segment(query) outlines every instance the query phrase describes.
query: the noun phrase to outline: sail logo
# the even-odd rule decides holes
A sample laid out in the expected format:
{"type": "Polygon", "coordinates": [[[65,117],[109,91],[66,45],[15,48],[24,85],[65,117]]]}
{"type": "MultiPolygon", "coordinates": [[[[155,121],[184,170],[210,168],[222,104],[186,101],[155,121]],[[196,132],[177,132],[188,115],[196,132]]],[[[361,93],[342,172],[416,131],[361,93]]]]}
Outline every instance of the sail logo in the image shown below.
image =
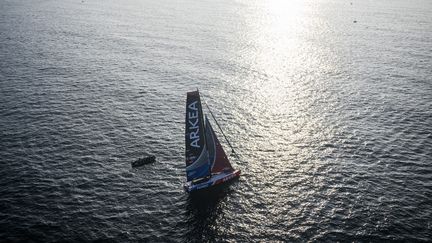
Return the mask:
{"type": "Polygon", "coordinates": [[[188,113],[188,128],[190,132],[189,134],[189,138],[191,141],[190,146],[197,148],[200,148],[199,142],[200,138],[199,133],[199,112],[197,106],[198,101],[195,101],[188,105],[188,109],[190,110],[188,113]]]}

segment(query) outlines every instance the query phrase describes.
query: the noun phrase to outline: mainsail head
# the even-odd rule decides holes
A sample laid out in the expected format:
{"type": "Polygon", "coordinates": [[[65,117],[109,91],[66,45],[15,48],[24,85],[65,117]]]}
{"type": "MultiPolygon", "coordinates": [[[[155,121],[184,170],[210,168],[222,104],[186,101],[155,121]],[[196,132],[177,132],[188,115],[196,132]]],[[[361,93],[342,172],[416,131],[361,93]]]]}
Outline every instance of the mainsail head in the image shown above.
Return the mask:
{"type": "Polygon", "coordinates": [[[193,92],[187,92],[186,115],[186,126],[185,135],[186,149],[185,153],[186,161],[186,167],[187,181],[190,181],[210,175],[210,164],[208,152],[206,144],[203,116],[202,107],[198,90],[193,92]]]}

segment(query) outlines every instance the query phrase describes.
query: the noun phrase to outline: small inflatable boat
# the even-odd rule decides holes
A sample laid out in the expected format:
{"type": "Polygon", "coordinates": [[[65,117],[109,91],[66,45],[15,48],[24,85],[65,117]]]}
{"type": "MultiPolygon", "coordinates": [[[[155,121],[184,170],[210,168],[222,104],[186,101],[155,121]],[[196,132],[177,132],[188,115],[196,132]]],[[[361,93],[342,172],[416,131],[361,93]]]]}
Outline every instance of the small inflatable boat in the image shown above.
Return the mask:
{"type": "Polygon", "coordinates": [[[154,156],[147,156],[149,157],[140,158],[137,160],[133,162],[132,163],[132,167],[137,167],[142,166],[146,164],[154,163],[156,161],[156,157],[154,156]]]}

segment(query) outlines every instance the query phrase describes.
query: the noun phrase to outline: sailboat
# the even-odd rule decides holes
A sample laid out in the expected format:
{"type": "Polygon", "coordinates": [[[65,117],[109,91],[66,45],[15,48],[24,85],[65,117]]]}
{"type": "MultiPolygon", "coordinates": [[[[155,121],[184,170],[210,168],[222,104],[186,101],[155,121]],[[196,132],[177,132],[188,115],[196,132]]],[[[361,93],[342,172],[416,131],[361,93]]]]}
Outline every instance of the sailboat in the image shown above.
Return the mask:
{"type": "Polygon", "coordinates": [[[212,127],[207,116],[204,117],[199,90],[187,93],[186,112],[186,126],[185,135],[186,149],[185,153],[186,163],[186,182],[184,186],[185,191],[191,192],[213,187],[217,185],[222,184],[237,178],[240,176],[240,170],[235,170],[232,166],[212,127]]]}

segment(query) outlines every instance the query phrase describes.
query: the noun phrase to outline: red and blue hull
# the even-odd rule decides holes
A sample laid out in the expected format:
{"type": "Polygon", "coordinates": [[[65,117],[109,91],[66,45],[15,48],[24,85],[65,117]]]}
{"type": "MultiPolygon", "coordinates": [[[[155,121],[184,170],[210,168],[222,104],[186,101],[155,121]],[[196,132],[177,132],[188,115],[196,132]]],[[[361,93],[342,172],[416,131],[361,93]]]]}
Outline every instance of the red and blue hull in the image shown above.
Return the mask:
{"type": "Polygon", "coordinates": [[[190,193],[193,192],[198,191],[202,191],[208,189],[213,188],[219,185],[222,185],[226,183],[236,179],[239,178],[240,174],[240,170],[233,170],[235,171],[228,172],[224,172],[217,174],[216,174],[211,177],[206,181],[199,183],[194,183],[190,181],[185,183],[184,187],[185,191],[190,193]]]}

